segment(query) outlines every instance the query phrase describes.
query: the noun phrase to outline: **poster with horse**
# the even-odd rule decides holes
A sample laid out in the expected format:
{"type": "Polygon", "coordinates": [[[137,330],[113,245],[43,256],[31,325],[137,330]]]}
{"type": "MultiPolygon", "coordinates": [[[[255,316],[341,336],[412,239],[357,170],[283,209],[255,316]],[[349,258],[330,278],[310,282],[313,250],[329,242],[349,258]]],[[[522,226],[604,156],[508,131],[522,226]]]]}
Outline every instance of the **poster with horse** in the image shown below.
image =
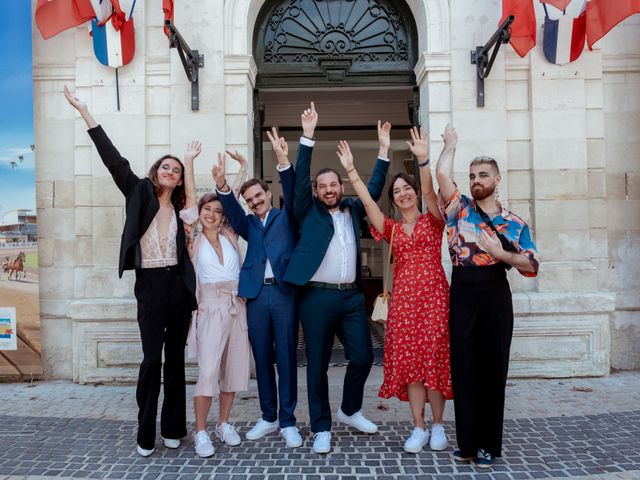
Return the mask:
{"type": "Polygon", "coordinates": [[[31,2],[11,2],[0,26],[0,39],[13,46],[0,56],[0,66],[5,73],[1,94],[4,113],[0,117],[0,378],[28,379],[42,375],[42,362],[41,358],[38,261],[35,158],[36,150],[34,143],[31,44],[31,2]],[[8,29],[9,21],[13,27],[8,29]]]}

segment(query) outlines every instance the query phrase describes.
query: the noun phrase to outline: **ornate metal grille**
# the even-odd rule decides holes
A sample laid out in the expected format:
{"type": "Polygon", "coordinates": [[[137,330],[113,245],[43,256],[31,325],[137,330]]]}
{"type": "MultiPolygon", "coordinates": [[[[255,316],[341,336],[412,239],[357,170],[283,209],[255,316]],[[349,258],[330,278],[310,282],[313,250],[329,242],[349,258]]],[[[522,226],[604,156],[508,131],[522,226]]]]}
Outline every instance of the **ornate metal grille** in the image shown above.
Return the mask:
{"type": "Polygon", "coordinates": [[[265,63],[318,63],[318,56],[344,57],[348,55],[353,57],[353,62],[372,61],[408,61],[406,32],[400,15],[394,7],[381,1],[357,0],[334,1],[320,0],[295,0],[285,2],[274,11],[269,21],[264,40],[265,44],[264,59],[265,63]]]}
{"type": "Polygon", "coordinates": [[[266,74],[290,71],[302,71],[308,76],[318,75],[325,76],[328,81],[344,81],[346,75],[382,72],[407,75],[412,72],[416,60],[415,45],[415,29],[412,17],[403,2],[388,0],[280,0],[267,3],[261,12],[262,20],[255,37],[256,47],[256,59],[261,73],[266,74]],[[330,75],[327,70],[342,71],[341,75],[330,75]]]}

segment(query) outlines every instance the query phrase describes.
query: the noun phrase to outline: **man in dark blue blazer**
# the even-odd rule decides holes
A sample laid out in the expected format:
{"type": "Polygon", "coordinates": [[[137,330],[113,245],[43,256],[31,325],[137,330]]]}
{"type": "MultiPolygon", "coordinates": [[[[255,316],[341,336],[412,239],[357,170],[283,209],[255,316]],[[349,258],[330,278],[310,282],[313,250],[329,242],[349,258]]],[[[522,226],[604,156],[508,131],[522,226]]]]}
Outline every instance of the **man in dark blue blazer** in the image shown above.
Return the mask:
{"type": "Polygon", "coordinates": [[[252,213],[247,215],[231,191],[225,179],[224,162],[220,162],[215,170],[215,181],[224,212],[234,230],[249,244],[240,274],[238,295],[247,299],[247,316],[250,342],[255,360],[259,397],[262,417],[246,435],[248,440],[255,440],[279,429],[288,447],[297,447],[302,444],[294,414],[297,402],[297,372],[296,357],[298,334],[296,287],[284,281],[284,274],[296,243],[298,228],[294,217],[293,204],[295,173],[288,159],[288,147],[284,138],[279,137],[274,127],[269,135],[278,160],[277,168],[282,185],[285,210],[272,208],[272,195],[265,181],[258,179],[252,179],[244,183],[240,191],[252,213]],[[276,389],[274,361],[278,367],[278,388],[276,389]]]}
{"type": "MultiPolygon", "coordinates": [[[[376,433],[378,427],[361,414],[364,386],[373,362],[373,351],[362,289],[360,251],[360,222],[366,215],[362,201],[343,197],[344,189],[340,175],[335,170],[324,168],[319,171],[312,187],[310,177],[311,157],[314,144],[313,137],[318,118],[313,102],[302,115],[303,134],[297,156],[294,212],[301,229],[301,237],[292,256],[284,278],[291,283],[305,287],[301,296],[300,317],[305,336],[307,359],[307,384],[311,429],[314,433],[313,452],[326,454],[331,448],[331,410],[329,405],[327,372],[335,334],[342,340],[349,363],[344,380],[342,404],[337,416],[340,421],[366,433],[376,433]]],[[[368,187],[371,196],[376,200],[380,198],[389,166],[386,148],[381,150],[368,187]]]]}

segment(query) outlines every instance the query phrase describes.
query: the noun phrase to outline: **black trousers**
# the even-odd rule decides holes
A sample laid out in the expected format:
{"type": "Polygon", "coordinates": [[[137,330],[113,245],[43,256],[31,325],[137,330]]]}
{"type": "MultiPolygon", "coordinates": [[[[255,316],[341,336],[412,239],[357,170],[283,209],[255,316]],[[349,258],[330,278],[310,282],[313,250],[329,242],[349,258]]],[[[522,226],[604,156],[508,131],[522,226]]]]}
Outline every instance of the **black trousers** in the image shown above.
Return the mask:
{"type": "Polygon", "coordinates": [[[457,438],[458,446],[463,456],[474,457],[481,448],[495,456],[501,456],[505,393],[509,356],[513,330],[513,310],[511,294],[504,265],[484,267],[453,267],[450,295],[450,326],[451,368],[457,438]]]}
{"type": "Polygon", "coordinates": [[[331,430],[331,408],[329,402],[328,380],[327,373],[336,334],[345,348],[345,355],[349,362],[344,379],[341,409],[347,415],[352,415],[361,409],[363,401],[363,390],[373,362],[373,351],[367,316],[364,304],[364,295],[358,290],[338,290],[310,287],[305,289],[302,295],[300,309],[300,316],[305,338],[307,361],[307,378],[308,398],[311,429],[314,433],[331,430]]]}
{"type": "Polygon", "coordinates": [[[137,442],[143,449],[154,449],[158,401],[161,385],[161,372],[164,377],[164,398],[161,414],[161,434],[164,438],[179,439],[186,436],[186,400],[184,351],[191,317],[189,297],[188,291],[177,271],[177,266],[163,268],[143,269],[136,270],[135,294],[138,308],[137,317],[140,330],[143,353],[143,358],[140,368],[136,393],[136,397],[139,410],[137,442]],[[162,369],[162,359],[164,345],[164,369],[162,369]]]}

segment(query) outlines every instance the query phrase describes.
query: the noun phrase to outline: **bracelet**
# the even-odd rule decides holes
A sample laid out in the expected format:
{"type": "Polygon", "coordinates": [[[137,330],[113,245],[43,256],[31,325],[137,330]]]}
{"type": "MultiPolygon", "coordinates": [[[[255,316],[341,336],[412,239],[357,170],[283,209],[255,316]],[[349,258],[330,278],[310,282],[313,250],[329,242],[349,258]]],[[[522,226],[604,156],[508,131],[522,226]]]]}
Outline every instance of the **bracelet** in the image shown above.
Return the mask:
{"type": "Polygon", "coordinates": [[[219,187],[216,185],[217,190],[223,191],[222,190],[227,184],[226,177],[225,180],[222,186],[220,187],[219,187]]]}
{"type": "Polygon", "coordinates": [[[423,162],[418,164],[419,167],[424,167],[429,166],[430,162],[430,158],[428,158],[423,162]]]}
{"type": "Polygon", "coordinates": [[[356,169],[354,166],[353,168],[347,171],[346,172],[347,175],[352,172],[356,170],[356,169]]]}

